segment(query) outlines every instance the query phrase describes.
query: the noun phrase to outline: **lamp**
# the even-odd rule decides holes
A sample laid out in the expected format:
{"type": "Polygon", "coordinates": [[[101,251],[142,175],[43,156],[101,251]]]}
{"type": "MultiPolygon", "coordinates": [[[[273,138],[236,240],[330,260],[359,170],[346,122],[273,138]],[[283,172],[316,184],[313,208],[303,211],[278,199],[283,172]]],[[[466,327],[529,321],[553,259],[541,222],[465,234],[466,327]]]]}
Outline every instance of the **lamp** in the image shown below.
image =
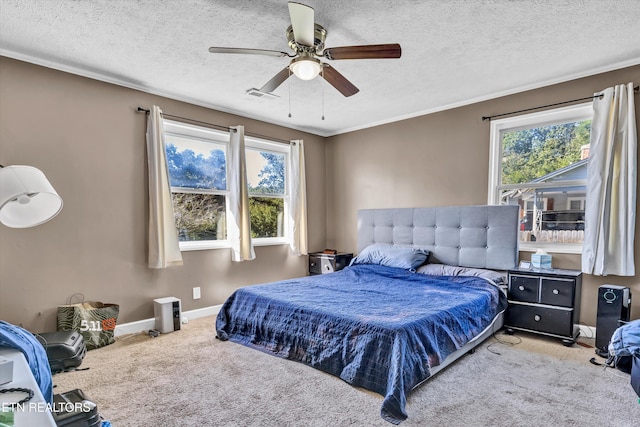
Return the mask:
{"type": "Polygon", "coordinates": [[[61,211],[63,203],[61,199],[42,171],[34,167],[21,165],[14,165],[0,168],[0,220],[5,226],[15,228],[26,228],[39,225],[53,218],[61,211]]]}
{"type": "Polygon", "coordinates": [[[310,56],[302,56],[292,60],[289,67],[293,74],[302,80],[311,80],[318,76],[321,71],[322,67],[322,63],[317,59],[310,56]]]}

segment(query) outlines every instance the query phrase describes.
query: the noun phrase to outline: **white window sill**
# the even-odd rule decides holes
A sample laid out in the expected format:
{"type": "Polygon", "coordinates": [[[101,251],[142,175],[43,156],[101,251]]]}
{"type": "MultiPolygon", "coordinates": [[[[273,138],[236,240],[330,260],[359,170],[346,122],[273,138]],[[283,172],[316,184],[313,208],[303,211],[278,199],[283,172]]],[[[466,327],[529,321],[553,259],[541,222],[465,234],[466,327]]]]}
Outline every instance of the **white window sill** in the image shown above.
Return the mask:
{"type": "Polygon", "coordinates": [[[202,250],[218,249],[229,248],[230,246],[227,241],[180,241],[179,245],[181,252],[202,250]]]}
{"type": "Polygon", "coordinates": [[[548,253],[556,253],[577,254],[581,254],[584,246],[580,243],[565,243],[561,244],[545,243],[519,242],[519,252],[535,252],[540,249],[548,253]]]}
{"type": "Polygon", "coordinates": [[[264,238],[262,239],[253,239],[252,242],[254,246],[267,246],[284,245],[289,244],[289,241],[283,238],[264,238]]]}
{"type": "MultiPolygon", "coordinates": [[[[183,252],[203,250],[223,249],[231,247],[228,241],[183,241],[179,243],[180,250],[183,252]]],[[[253,246],[268,246],[285,245],[289,244],[288,240],[281,238],[265,238],[261,239],[252,239],[253,246]]]]}

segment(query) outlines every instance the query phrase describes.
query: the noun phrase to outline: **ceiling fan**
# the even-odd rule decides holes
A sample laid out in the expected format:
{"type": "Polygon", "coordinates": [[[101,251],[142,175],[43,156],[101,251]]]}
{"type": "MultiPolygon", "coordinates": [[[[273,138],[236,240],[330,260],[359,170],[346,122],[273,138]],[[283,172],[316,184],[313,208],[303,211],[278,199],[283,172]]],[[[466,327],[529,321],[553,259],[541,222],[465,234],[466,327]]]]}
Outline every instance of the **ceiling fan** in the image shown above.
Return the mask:
{"type": "Polygon", "coordinates": [[[248,54],[293,58],[288,66],[278,73],[261,88],[259,92],[268,93],[272,92],[290,77],[292,73],[302,80],[311,80],[319,75],[346,97],[356,94],[360,90],[329,64],[324,63],[317,57],[322,57],[329,60],[362,59],[399,58],[401,54],[401,48],[399,44],[383,44],[324,48],[327,31],[314,21],[314,9],[301,3],[289,2],[288,5],[291,23],[286,32],[289,46],[295,53],[271,50],[222,47],[210,47],[208,52],[215,53],[248,54]]]}

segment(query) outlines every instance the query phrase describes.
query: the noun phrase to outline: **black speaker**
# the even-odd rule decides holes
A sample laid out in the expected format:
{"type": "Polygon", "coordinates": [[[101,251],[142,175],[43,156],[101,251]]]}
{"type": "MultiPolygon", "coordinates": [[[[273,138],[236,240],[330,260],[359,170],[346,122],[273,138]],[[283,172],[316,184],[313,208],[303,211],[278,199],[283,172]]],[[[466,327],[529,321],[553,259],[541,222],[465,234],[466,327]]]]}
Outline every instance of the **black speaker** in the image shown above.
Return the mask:
{"type": "Polygon", "coordinates": [[[596,327],[596,353],[603,357],[607,357],[608,353],[608,345],[615,330],[624,323],[630,320],[631,293],[629,288],[621,286],[604,284],[600,286],[598,292],[598,305],[596,327]]]}

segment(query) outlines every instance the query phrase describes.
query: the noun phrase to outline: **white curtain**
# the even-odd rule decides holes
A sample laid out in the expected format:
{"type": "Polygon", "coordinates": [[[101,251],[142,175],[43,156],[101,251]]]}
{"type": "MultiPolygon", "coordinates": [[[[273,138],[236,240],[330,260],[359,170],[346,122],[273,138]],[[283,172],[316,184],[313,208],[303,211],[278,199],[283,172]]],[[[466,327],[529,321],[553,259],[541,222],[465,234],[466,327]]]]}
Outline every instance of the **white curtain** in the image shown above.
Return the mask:
{"type": "Polygon", "coordinates": [[[290,247],[292,252],[297,255],[308,255],[307,228],[306,182],[305,173],[304,146],[302,140],[291,141],[290,163],[289,166],[291,180],[290,191],[290,200],[288,206],[288,213],[291,232],[291,238],[290,247]]]}
{"type": "Polygon", "coordinates": [[[637,174],[637,134],[635,114],[633,82],[605,89],[602,93],[593,100],[594,112],[591,131],[590,154],[587,181],[587,200],[585,212],[585,234],[583,246],[582,271],[589,274],[631,276],[635,276],[634,255],[634,247],[637,174]]]}
{"type": "Polygon", "coordinates": [[[172,266],[183,265],[183,261],[180,250],[177,230],[175,225],[166,157],[162,112],[158,106],[153,106],[148,117],[146,137],[149,179],[149,225],[148,264],[149,268],[164,268],[172,266]]]}
{"type": "Polygon", "coordinates": [[[231,127],[230,146],[228,164],[230,181],[229,186],[230,197],[226,202],[230,204],[229,209],[230,215],[227,226],[228,236],[231,245],[232,253],[232,261],[242,261],[255,259],[255,252],[252,244],[250,218],[246,164],[245,142],[244,137],[244,126],[231,127]]]}

